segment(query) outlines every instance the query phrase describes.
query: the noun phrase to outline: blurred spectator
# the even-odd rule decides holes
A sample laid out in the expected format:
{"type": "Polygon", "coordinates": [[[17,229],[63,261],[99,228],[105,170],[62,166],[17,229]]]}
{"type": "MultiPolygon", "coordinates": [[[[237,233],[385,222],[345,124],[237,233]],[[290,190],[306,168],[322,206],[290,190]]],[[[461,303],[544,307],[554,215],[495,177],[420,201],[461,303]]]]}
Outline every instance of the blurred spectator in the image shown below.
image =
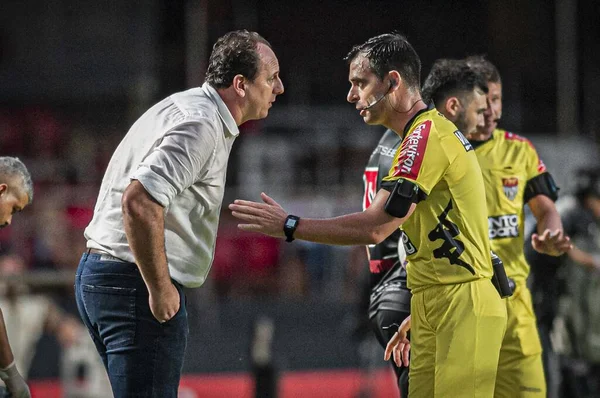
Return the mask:
{"type": "Polygon", "coordinates": [[[5,255],[0,258],[0,290],[3,294],[0,298],[0,306],[4,314],[7,332],[14,354],[17,366],[26,378],[36,349],[37,343],[44,332],[54,335],[63,348],[69,347],[77,340],[79,335],[83,333],[83,329],[79,321],[64,312],[49,298],[40,294],[31,294],[28,287],[23,281],[24,274],[26,267],[23,259],[15,255],[5,255]]]}
{"type": "Polygon", "coordinates": [[[63,311],[53,300],[45,295],[31,293],[26,281],[24,260],[17,255],[5,255],[0,258],[0,290],[3,294],[0,298],[0,306],[3,310],[7,331],[13,350],[16,363],[26,380],[38,343],[44,333],[54,336],[62,349],[60,372],[63,380],[64,398],[103,398],[112,396],[106,372],[96,353],[92,342],[79,320],[63,311]]]}
{"type": "Polygon", "coordinates": [[[549,396],[592,397],[600,396],[600,308],[597,304],[600,300],[600,169],[584,169],[576,173],[577,184],[574,195],[561,198],[557,204],[563,222],[565,233],[571,236],[574,247],[569,253],[560,257],[544,256],[529,249],[527,252],[533,275],[532,288],[535,308],[544,349],[544,360],[549,384],[558,379],[557,390],[549,396]],[[559,375],[553,366],[554,361],[558,361],[559,375]]]}

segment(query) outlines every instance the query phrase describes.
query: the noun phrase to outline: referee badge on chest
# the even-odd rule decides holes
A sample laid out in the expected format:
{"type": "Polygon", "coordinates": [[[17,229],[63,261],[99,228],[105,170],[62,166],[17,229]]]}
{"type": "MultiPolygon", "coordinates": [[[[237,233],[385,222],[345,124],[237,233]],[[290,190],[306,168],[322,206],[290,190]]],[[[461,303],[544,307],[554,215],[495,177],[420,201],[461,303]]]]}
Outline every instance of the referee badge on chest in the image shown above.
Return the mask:
{"type": "Polygon", "coordinates": [[[503,188],[504,193],[509,200],[514,201],[515,198],[518,192],[518,178],[514,177],[509,177],[511,178],[502,178],[503,188]]]}

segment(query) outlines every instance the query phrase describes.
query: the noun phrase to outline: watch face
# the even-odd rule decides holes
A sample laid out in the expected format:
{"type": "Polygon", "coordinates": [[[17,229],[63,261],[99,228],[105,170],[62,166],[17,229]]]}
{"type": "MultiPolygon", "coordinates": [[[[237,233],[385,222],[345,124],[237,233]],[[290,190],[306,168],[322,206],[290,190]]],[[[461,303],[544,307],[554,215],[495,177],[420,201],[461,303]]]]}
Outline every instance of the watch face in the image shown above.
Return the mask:
{"type": "Polygon", "coordinates": [[[288,219],[285,225],[288,228],[293,228],[295,226],[296,222],[296,220],[292,219],[288,219]]]}

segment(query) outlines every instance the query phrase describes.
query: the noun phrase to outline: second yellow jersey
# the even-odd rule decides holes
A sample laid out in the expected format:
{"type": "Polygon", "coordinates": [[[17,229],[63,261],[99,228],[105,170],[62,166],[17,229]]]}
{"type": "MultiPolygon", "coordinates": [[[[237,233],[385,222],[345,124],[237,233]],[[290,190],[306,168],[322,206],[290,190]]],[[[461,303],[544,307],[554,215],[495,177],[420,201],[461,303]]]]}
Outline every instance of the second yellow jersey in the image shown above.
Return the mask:
{"type": "Polygon", "coordinates": [[[529,140],[515,134],[497,128],[493,133],[491,139],[477,146],[475,151],[481,167],[485,184],[488,218],[489,239],[492,249],[501,258],[504,263],[507,275],[516,280],[525,280],[529,273],[529,266],[526,262],[523,249],[524,245],[524,194],[526,185],[529,180],[546,171],[546,167],[539,157],[535,149],[529,140]]]}
{"type": "Polygon", "coordinates": [[[435,285],[463,283],[483,278],[491,278],[492,274],[488,234],[486,201],[481,171],[473,148],[456,126],[436,110],[431,108],[420,112],[407,124],[401,146],[397,152],[390,173],[383,179],[382,188],[392,191],[396,181],[401,178],[414,182],[427,197],[418,203],[414,212],[402,226],[407,238],[404,242],[408,260],[407,270],[409,287],[414,292],[435,285]]]}

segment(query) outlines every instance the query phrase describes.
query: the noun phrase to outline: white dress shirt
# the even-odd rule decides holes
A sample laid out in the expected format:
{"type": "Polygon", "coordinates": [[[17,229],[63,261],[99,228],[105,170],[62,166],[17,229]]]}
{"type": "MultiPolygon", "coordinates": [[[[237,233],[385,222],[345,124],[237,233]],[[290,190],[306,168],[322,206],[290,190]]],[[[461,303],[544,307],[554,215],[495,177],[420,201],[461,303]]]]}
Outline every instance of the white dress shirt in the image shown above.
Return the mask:
{"type": "Polygon", "coordinates": [[[103,179],[92,220],[84,232],[88,248],[101,249],[116,257],[129,262],[136,262],[125,235],[121,202],[123,192],[132,180],[138,180],[153,198],[165,208],[165,245],[170,274],[172,278],[187,287],[198,287],[204,283],[212,263],[217,230],[224,191],[228,160],[232,145],[239,132],[238,128],[230,112],[214,88],[205,83],[200,87],[174,94],[153,106],[136,121],[114,152],[103,179]]]}

